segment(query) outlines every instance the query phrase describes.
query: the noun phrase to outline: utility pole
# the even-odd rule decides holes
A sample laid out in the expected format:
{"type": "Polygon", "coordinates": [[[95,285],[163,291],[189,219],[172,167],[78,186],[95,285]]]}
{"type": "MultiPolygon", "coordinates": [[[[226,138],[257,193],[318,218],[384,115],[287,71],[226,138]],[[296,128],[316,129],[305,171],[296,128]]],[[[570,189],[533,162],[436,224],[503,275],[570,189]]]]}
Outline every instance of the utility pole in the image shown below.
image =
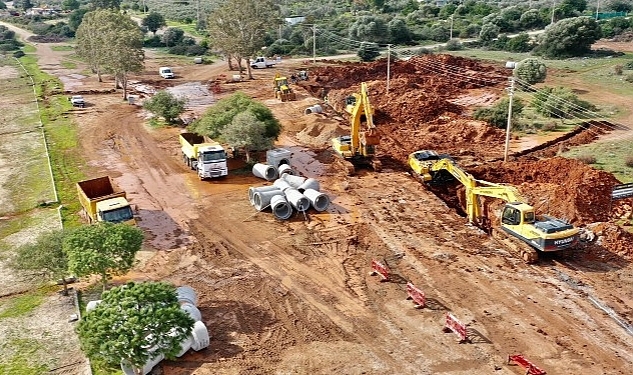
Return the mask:
{"type": "Polygon", "coordinates": [[[391,48],[391,44],[387,44],[388,49],[387,62],[387,79],[386,90],[387,94],[389,93],[390,85],[390,64],[391,48]]]}
{"type": "Polygon", "coordinates": [[[143,7],[142,11],[144,15],[146,13],[145,0],[143,0],[142,3],[142,9],[143,7]]]}
{"type": "Polygon", "coordinates": [[[454,19],[454,15],[453,13],[450,17],[451,22],[450,23],[450,33],[449,40],[452,40],[453,38],[453,25],[454,19]]]}
{"type": "MultiPolygon", "coordinates": [[[[508,162],[509,145],[511,125],[512,113],[513,96],[514,92],[515,82],[514,74],[510,78],[509,101],[506,134],[505,143],[504,158],[504,162],[508,162]]],[[[513,72],[514,73],[514,69],[513,72]]]]}
{"type": "Polygon", "coordinates": [[[595,18],[597,22],[599,18],[599,16],[600,0],[598,0],[596,11],[596,15],[595,18]]]}
{"type": "Polygon", "coordinates": [[[552,25],[554,23],[555,15],[555,1],[553,1],[552,4],[551,22],[552,25]]]}
{"type": "Polygon", "coordinates": [[[313,25],[312,32],[313,30],[313,63],[317,62],[316,61],[316,25],[313,25]]]}

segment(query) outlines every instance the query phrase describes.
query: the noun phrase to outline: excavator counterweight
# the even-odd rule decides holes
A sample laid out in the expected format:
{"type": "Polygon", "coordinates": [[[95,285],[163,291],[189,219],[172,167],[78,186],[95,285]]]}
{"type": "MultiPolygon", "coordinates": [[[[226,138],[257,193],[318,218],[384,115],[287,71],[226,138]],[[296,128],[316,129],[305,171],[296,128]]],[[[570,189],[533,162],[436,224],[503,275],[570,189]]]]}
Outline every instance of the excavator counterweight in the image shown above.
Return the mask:
{"type": "Polygon", "coordinates": [[[408,163],[415,175],[424,182],[430,184],[438,184],[456,180],[463,185],[465,189],[466,205],[465,209],[469,222],[488,230],[489,219],[485,216],[481,201],[482,196],[500,199],[506,203],[502,210],[500,227],[505,232],[517,238],[524,243],[528,244],[531,248],[522,252],[521,256],[527,262],[537,261],[538,255],[536,251],[551,252],[572,248],[577,244],[579,229],[562,220],[545,215],[537,216],[532,206],[528,204],[515,187],[509,185],[494,183],[476,179],[471,175],[457,166],[454,160],[447,155],[440,155],[433,151],[426,150],[415,152],[409,155],[408,163]]]}

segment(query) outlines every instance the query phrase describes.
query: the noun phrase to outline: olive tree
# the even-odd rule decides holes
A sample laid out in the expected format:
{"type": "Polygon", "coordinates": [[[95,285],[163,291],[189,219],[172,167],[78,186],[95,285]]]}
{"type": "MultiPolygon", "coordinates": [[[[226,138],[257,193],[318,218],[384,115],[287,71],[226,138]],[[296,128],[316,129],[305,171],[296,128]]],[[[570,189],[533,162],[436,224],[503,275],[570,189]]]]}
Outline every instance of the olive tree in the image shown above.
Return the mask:
{"type": "Polygon", "coordinates": [[[548,58],[563,58],[581,56],[589,52],[592,44],[601,37],[600,28],[595,19],[587,17],[576,17],[562,20],[554,24],[547,27],[542,35],[535,52],[548,58]]]}
{"type": "Polygon", "coordinates": [[[154,114],[163,117],[167,123],[173,123],[185,109],[186,99],[176,97],[168,91],[161,90],[144,103],[143,107],[154,114]]]}
{"type": "Polygon", "coordinates": [[[528,84],[532,84],[540,82],[544,82],[546,75],[546,66],[543,62],[538,59],[534,58],[526,58],[518,63],[514,71],[515,76],[528,83],[528,84]]]}
{"type": "Polygon", "coordinates": [[[252,112],[243,112],[236,115],[231,122],[223,130],[221,136],[224,141],[234,148],[244,150],[246,157],[246,162],[250,162],[250,151],[256,151],[270,149],[274,144],[275,138],[266,136],[266,124],[262,121],[258,120],[252,112]]]}
{"type": "MultiPolygon", "coordinates": [[[[486,108],[479,108],[474,111],[473,118],[487,122],[493,126],[499,128],[505,128],[507,124],[508,113],[509,109],[509,98],[504,98],[495,103],[492,107],[486,108]]],[[[516,98],[513,101],[512,119],[517,118],[522,112],[524,105],[520,99],[516,98]]]]}
{"type": "Polygon", "coordinates": [[[144,26],[151,32],[155,35],[158,30],[163,27],[167,25],[165,19],[160,13],[156,12],[150,12],[142,21],[142,25],[144,26]]]}
{"type": "Polygon", "coordinates": [[[596,110],[595,105],[581,99],[568,88],[560,87],[555,88],[549,87],[544,87],[536,92],[533,97],[532,104],[535,108],[537,112],[545,116],[557,118],[571,118],[576,117],[585,118],[589,115],[596,115],[591,112],[596,110]]]}
{"type": "Polygon", "coordinates": [[[362,42],[360,46],[357,54],[361,60],[365,62],[372,61],[380,55],[377,43],[362,42]]]}
{"type": "Polygon", "coordinates": [[[68,266],[68,259],[63,249],[63,243],[65,232],[62,230],[55,231],[42,234],[32,243],[23,245],[18,248],[14,257],[9,264],[10,267],[16,270],[28,272],[32,276],[45,280],[61,279],[64,287],[64,295],[68,294],[67,286],[68,266]]]}
{"type": "Polygon", "coordinates": [[[82,349],[90,359],[101,361],[112,367],[122,364],[131,367],[135,374],[142,374],[144,364],[150,359],[160,354],[171,360],[181,351],[181,343],[189,336],[195,321],[180,307],[175,287],[163,282],[154,282],[136,283],[130,282],[125,285],[113,288],[103,293],[101,302],[92,310],[87,312],[82,318],[77,328],[82,349]]]}
{"type": "Polygon", "coordinates": [[[123,223],[116,224],[105,222],[78,228],[65,236],[63,248],[68,257],[70,270],[78,276],[100,275],[104,291],[108,280],[112,275],[122,274],[130,270],[135,263],[135,255],[141,248],[144,236],[142,230],[136,227],[123,223]]]}

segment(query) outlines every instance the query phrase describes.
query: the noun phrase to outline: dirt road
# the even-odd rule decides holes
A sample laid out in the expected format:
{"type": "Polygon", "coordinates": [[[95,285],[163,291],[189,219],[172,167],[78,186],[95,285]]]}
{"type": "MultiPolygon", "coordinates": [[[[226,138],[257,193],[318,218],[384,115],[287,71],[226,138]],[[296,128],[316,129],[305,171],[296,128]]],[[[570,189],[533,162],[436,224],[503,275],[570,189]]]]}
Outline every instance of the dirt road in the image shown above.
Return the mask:
{"type": "MultiPolygon", "coordinates": [[[[622,258],[606,261],[578,258],[563,262],[548,258],[536,265],[526,265],[511,253],[511,248],[466,225],[464,219],[402,170],[387,170],[381,173],[363,172],[352,178],[339,173],[335,160],[325,145],[313,146],[324,133],[342,131],[334,117],[305,117],[302,105],[315,102],[305,90],[297,88],[300,102],[277,104],[269,91],[273,70],[256,71],[256,80],[224,86],[226,91],[242,90],[265,102],[281,120],[286,130],[279,145],[293,148],[295,155],[294,167],[309,177],[316,177],[334,202],[326,212],[279,222],[268,212],[257,213],[248,203],[247,187],[263,185],[262,180],[238,172],[222,180],[201,181],[180,162],[176,128],[149,129],[140,108],[120,102],[119,94],[86,96],[92,107],[75,112],[80,129],[81,146],[90,157],[88,175],[110,174],[129,194],[148,237],[140,266],[125,278],[140,280],[165,280],[196,288],[203,318],[212,336],[210,348],[161,364],[164,374],[385,374],[524,374],[522,368],[506,365],[507,354],[521,353],[551,374],[630,374],[633,370],[632,335],[625,322],[630,318],[633,299],[630,288],[632,275],[630,262],[622,258]],[[458,344],[455,334],[441,332],[448,311],[467,325],[472,344],[458,344]],[[411,281],[426,293],[430,307],[418,310],[406,298],[405,281],[411,281]],[[393,281],[382,283],[369,273],[372,259],[381,260],[391,268],[393,281]],[[624,321],[624,328],[596,304],[615,309],[613,315],[624,321]]],[[[172,84],[211,79],[217,71],[205,73],[200,67],[179,67],[183,77],[172,84]]],[[[149,61],[146,76],[153,73],[158,63],[149,61]]]]}

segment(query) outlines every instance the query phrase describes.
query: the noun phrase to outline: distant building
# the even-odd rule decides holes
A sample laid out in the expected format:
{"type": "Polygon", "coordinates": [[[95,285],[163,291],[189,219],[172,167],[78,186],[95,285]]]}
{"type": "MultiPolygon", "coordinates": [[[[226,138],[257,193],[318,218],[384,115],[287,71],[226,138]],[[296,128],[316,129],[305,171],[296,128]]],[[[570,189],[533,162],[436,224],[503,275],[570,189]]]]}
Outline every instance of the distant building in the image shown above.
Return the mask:
{"type": "Polygon", "coordinates": [[[294,25],[305,21],[305,17],[303,16],[290,16],[286,18],[285,19],[286,23],[291,24],[289,25],[294,25]]]}

